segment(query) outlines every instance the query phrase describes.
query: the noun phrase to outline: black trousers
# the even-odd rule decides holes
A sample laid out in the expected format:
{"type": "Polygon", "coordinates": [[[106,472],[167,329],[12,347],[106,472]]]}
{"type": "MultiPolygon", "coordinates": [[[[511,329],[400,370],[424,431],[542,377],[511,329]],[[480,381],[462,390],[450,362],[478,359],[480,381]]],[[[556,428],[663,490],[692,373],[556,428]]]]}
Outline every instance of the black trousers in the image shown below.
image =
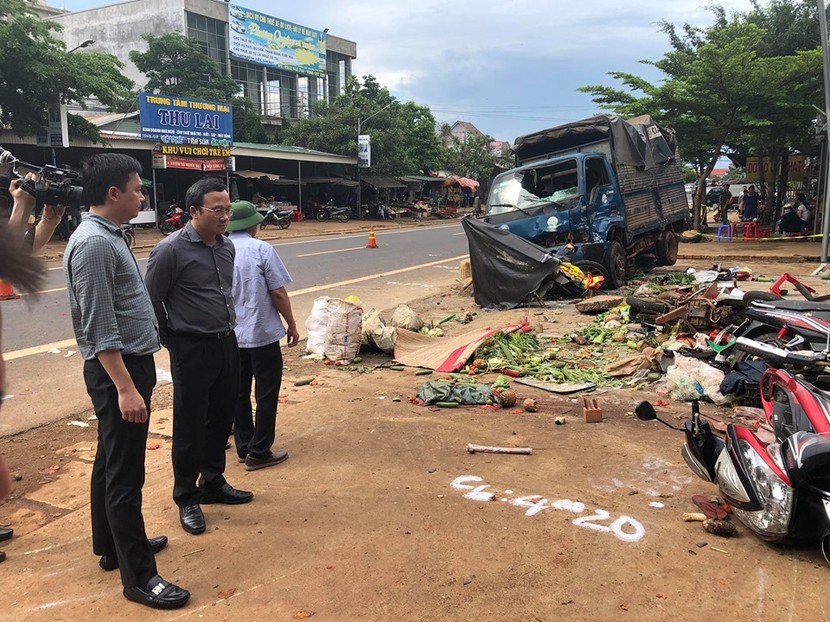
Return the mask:
{"type": "MultiPolygon", "coordinates": [[[[144,586],[157,572],[155,559],[148,542],[142,512],[142,489],[145,479],[145,455],[149,421],[141,424],[127,422],[122,417],[118,402],[118,393],[111,379],[98,360],[94,359],[84,363],[84,380],[98,420],[98,444],[91,479],[91,509],[93,550],[96,555],[117,555],[123,587],[144,586]]],[[[152,355],[138,356],[125,355],[123,359],[126,367],[149,412],[151,395],[156,382],[155,364],[152,355]]]]}
{"type": "Polygon", "coordinates": [[[283,361],[279,341],[272,344],[255,348],[239,348],[240,358],[240,384],[234,426],[235,443],[238,456],[243,458],[247,455],[260,459],[268,457],[275,439],[275,432],[279,394],[283,369],[283,361]],[[254,423],[251,395],[252,382],[255,378],[256,419],[254,423]]]}
{"type": "Polygon", "coordinates": [[[239,354],[235,334],[231,331],[228,336],[221,339],[169,332],[168,345],[174,389],[174,409],[172,458],[174,477],[173,499],[179,508],[200,503],[202,495],[199,485],[216,489],[225,483],[225,448],[233,422],[239,383],[239,354]],[[201,483],[197,481],[201,473],[201,483]]]}

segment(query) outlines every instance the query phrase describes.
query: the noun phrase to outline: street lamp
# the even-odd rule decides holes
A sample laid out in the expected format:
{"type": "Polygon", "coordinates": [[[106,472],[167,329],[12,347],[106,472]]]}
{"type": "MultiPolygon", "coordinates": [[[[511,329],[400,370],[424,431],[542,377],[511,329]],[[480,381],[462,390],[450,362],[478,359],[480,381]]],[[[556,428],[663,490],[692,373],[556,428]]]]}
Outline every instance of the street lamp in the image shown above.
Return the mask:
{"type": "Polygon", "coordinates": [[[85,48],[95,43],[95,40],[91,39],[86,39],[73,48],[68,51],[67,53],[71,53],[79,49],[85,48]]]}
{"type": "MultiPolygon", "coordinates": [[[[357,217],[361,218],[361,168],[359,159],[358,157],[357,174],[357,217]]],[[[358,143],[360,139],[361,129],[361,123],[367,121],[370,119],[391,106],[393,102],[391,102],[362,120],[358,116],[357,123],[357,127],[358,143]]]]}

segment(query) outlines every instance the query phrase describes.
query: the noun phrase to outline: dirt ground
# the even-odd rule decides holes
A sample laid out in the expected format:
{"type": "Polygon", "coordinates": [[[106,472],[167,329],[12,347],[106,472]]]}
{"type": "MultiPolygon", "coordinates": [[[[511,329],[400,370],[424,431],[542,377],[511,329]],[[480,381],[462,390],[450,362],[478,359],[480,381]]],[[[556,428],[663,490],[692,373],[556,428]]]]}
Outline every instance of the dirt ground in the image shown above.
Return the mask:
{"type": "MultiPolygon", "coordinates": [[[[254,502],[241,506],[204,505],[209,531],[194,537],[182,532],[171,497],[172,477],[170,462],[171,386],[163,383],[156,389],[143,509],[149,535],[168,534],[171,544],[157,556],[160,574],[192,591],[191,604],[176,612],[155,612],[123,600],[118,574],[101,572],[92,553],[89,532],[88,477],[95,449],[95,422],[86,414],[0,440],[0,452],[20,478],[9,501],[0,508],[0,524],[13,524],[16,537],[0,546],[10,557],[0,567],[0,620],[76,620],[80,618],[130,620],[290,620],[313,614],[312,620],[673,620],[715,615],[737,620],[829,620],[830,612],[826,591],[829,570],[815,546],[778,548],[763,543],[739,525],[739,536],[728,540],[705,533],[699,523],[684,523],[682,513],[696,510],[690,499],[693,494],[716,495],[715,487],[695,478],[680,458],[681,434],[631,416],[641,399],[666,399],[671,405],[660,409],[669,419],[682,420],[689,408],[652,391],[600,390],[590,393],[604,408],[604,423],[584,423],[580,396],[560,396],[514,384],[519,396],[539,399],[540,412],[515,414],[511,410],[470,407],[434,411],[407,402],[425,377],[382,368],[361,375],[303,358],[300,349],[284,349],[287,367],[278,424],[278,446],[288,450],[291,459],[278,467],[247,473],[229,450],[226,476],[234,486],[255,491],[254,502]],[[531,456],[466,453],[467,443],[534,448],[531,456]],[[318,384],[294,387],[295,380],[314,376],[318,384]],[[565,425],[554,425],[556,416],[565,416],[565,425]]],[[[477,313],[475,324],[494,327],[525,318],[546,333],[563,334],[592,320],[565,304],[551,309],[477,313]]],[[[427,320],[476,307],[467,294],[457,290],[411,304],[427,320]]],[[[804,265],[754,264],[755,273],[805,272],[804,265]]],[[[388,365],[388,355],[365,354],[362,366],[388,365]]],[[[704,404],[704,413],[726,417],[728,411],[704,404]]],[[[448,333],[461,327],[449,322],[448,333]]]]}

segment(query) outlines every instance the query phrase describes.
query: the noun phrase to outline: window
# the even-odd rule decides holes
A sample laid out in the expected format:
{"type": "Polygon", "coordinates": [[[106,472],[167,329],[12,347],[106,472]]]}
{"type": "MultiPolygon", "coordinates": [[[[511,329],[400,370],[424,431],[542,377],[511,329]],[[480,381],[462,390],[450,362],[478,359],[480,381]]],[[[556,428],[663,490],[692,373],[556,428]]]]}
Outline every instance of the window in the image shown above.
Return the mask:
{"type": "Polygon", "coordinates": [[[220,74],[227,75],[227,41],[225,31],[226,27],[225,22],[190,12],[186,12],[187,20],[187,36],[192,40],[196,41],[205,53],[219,65],[220,74]]]}

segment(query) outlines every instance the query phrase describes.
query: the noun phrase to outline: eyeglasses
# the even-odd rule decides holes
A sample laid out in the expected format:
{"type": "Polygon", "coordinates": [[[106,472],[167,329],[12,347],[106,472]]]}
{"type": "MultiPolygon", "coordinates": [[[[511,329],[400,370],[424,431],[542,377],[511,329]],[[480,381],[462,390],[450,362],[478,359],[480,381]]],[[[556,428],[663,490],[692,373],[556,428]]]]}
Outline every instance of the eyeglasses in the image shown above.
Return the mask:
{"type": "Polygon", "coordinates": [[[202,209],[206,211],[210,212],[218,216],[224,215],[228,217],[232,216],[232,208],[209,208],[203,206],[202,209]]]}

